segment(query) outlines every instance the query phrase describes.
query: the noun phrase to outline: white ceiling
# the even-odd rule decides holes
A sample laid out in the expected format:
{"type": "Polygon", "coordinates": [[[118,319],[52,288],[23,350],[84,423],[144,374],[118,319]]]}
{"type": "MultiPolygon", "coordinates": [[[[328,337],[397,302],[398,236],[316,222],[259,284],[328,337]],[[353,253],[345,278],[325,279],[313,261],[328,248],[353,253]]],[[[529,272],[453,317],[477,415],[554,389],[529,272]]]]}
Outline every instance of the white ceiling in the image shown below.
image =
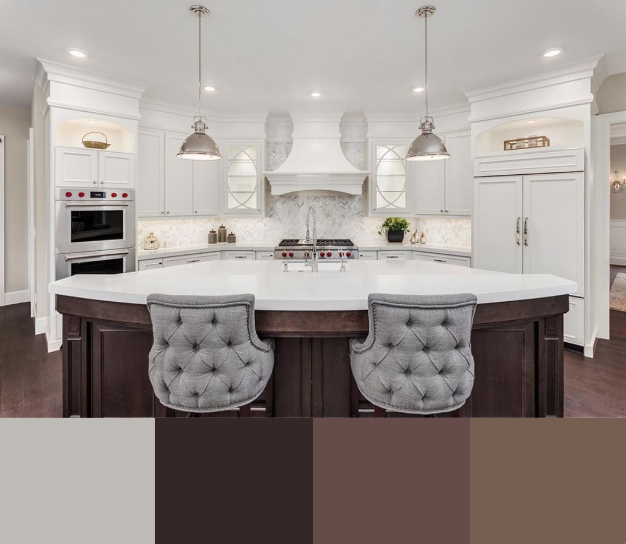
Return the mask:
{"type": "MultiPolygon", "coordinates": [[[[204,85],[215,85],[217,92],[204,95],[206,110],[333,109],[397,110],[422,109],[424,95],[412,93],[411,87],[423,83],[423,22],[413,15],[421,0],[203,0],[212,13],[204,27],[204,85]],[[322,99],[313,100],[308,93],[316,88],[324,92],[322,99]]],[[[197,21],[187,12],[192,0],[18,0],[0,0],[0,107],[29,107],[35,58],[39,57],[148,84],[146,95],[190,103],[196,99],[197,21]],[[64,52],[70,45],[90,52],[87,59],[75,59],[64,52]]],[[[626,42],[624,35],[626,0],[583,1],[579,0],[438,0],[436,16],[429,22],[431,104],[446,104],[463,100],[463,88],[605,53],[610,73],[626,71],[626,42]],[[547,60],[541,54],[550,47],[563,47],[563,55],[547,60]]]]}

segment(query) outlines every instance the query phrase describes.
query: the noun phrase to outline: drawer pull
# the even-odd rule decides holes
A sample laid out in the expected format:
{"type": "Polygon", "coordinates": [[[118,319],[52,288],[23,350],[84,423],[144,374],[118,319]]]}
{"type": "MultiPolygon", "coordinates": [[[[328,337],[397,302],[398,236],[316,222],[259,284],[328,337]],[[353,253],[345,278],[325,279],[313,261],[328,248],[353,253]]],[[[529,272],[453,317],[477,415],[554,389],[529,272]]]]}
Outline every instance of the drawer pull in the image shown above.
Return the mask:
{"type": "Polygon", "coordinates": [[[236,259],[247,259],[247,256],[235,256],[236,259]]]}
{"type": "Polygon", "coordinates": [[[189,263],[193,263],[200,262],[200,259],[196,259],[194,260],[188,260],[185,262],[189,263]]]}
{"type": "Polygon", "coordinates": [[[397,259],[400,257],[396,255],[391,255],[393,256],[388,256],[385,258],[390,259],[397,259]]]}
{"type": "Polygon", "coordinates": [[[447,263],[447,261],[442,259],[434,259],[434,262],[447,263]]]}

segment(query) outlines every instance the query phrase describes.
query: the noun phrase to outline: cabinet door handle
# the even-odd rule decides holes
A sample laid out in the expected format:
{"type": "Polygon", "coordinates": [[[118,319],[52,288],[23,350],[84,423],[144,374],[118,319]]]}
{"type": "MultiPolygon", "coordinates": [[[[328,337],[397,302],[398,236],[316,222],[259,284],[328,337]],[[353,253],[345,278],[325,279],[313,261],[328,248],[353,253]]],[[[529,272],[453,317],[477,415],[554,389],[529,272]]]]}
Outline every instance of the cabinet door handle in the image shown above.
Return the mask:
{"type": "Polygon", "coordinates": [[[526,246],[530,245],[528,243],[528,221],[529,221],[528,217],[525,217],[524,222],[524,245],[526,246]]]}
{"type": "Polygon", "coordinates": [[[520,229],[521,217],[518,217],[517,219],[516,230],[516,242],[518,246],[521,245],[521,233],[520,229]]]}

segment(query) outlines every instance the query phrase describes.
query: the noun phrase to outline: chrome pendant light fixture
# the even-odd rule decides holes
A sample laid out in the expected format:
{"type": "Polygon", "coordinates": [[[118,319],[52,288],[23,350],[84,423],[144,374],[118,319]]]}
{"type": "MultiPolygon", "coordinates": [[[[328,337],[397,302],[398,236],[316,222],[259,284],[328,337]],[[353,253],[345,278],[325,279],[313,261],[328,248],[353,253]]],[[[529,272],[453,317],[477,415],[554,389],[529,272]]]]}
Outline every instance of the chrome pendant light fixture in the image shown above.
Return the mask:
{"type": "Polygon", "coordinates": [[[420,119],[420,124],[421,134],[414,140],[409,148],[406,159],[410,161],[422,161],[448,159],[450,156],[443,142],[433,131],[435,127],[433,119],[429,114],[428,62],[428,30],[427,23],[428,17],[434,15],[436,8],[429,5],[419,8],[416,13],[417,17],[424,18],[425,26],[425,91],[426,115],[420,119]]]}
{"type": "Polygon", "coordinates": [[[198,116],[194,117],[192,126],[194,133],[187,137],[183,143],[177,156],[182,159],[195,160],[219,160],[222,158],[218,147],[216,143],[206,132],[208,128],[206,117],[201,115],[202,92],[202,19],[211,13],[205,6],[194,5],[189,8],[198,18],[199,22],[199,62],[198,69],[199,73],[198,88],[198,99],[199,103],[198,116]]]}

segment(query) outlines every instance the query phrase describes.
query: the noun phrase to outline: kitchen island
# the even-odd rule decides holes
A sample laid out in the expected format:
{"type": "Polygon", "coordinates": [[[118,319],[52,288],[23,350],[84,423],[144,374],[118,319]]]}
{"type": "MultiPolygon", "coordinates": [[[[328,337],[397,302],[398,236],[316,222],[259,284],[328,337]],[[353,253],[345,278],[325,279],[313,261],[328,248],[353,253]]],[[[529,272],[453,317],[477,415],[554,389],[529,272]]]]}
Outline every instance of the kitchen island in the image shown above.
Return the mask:
{"type": "Polygon", "coordinates": [[[49,290],[57,295],[57,309],[63,316],[63,361],[64,417],[158,417],[165,413],[153,394],[148,377],[148,356],[152,343],[152,328],[145,301],[150,293],[209,296],[251,293],[256,297],[256,327],[260,337],[275,339],[275,365],[272,380],[261,397],[248,407],[219,416],[330,417],[365,417],[373,415],[373,407],[361,397],[351,377],[348,339],[368,335],[367,297],[370,293],[415,294],[475,293],[479,300],[471,339],[476,371],[475,387],[466,405],[450,416],[470,417],[563,417],[563,314],[569,310],[568,295],[576,291],[576,283],[549,275],[515,275],[412,260],[405,261],[349,261],[345,273],[328,263],[321,263],[318,274],[295,269],[285,272],[279,261],[216,261],[116,275],[77,275],[52,283],[49,290]]]}

